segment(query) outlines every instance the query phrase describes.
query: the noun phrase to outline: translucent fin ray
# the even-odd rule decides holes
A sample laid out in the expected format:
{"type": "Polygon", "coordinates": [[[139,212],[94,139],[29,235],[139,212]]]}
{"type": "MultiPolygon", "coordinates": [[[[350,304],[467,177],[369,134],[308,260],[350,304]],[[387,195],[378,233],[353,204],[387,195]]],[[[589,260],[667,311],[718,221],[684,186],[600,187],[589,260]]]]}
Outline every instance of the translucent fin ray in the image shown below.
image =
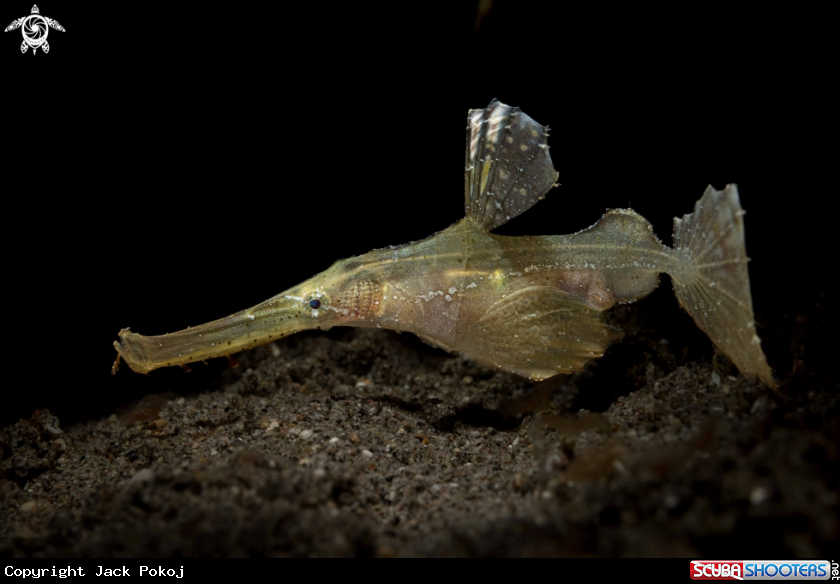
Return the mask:
{"type": "Polygon", "coordinates": [[[745,374],[754,374],[769,387],[777,387],[761,346],[760,340],[756,333],[746,257],[743,214],[736,185],[730,184],[721,192],[709,186],[695,206],[694,212],[674,220],[674,247],[685,259],[684,267],[672,273],[673,284],[678,300],[717,347],[745,374]]]}
{"type": "Polygon", "coordinates": [[[535,380],[543,379],[562,373],[570,373],[582,369],[587,362],[602,355],[608,346],[620,337],[620,330],[607,324],[601,312],[593,309],[554,287],[534,286],[517,291],[489,308],[479,320],[470,326],[464,335],[471,356],[480,361],[535,380]]]}

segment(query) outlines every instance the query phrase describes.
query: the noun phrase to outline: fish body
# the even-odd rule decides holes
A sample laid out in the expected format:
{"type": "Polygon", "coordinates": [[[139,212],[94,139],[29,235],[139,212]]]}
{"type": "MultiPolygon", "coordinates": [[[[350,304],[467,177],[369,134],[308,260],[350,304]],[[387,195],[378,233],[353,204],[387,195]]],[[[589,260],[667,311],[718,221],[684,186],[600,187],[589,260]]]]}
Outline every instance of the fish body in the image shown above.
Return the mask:
{"type": "Polygon", "coordinates": [[[432,345],[463,354],[488,365],[536,380],[581,369],[621,336],[604,316],[612,305],[637,301],[657,288],[660,273],[670,274],[679,300],[718,347],[745,373],[758,375],[768,385],[775,384],[755,332],[744,245],[742,212],[734,184],[719,192],[709,187],[691,214],[675,220],[675,247],[664,246],[656,237],[649,222],[632,210],[611,210],[590,228],[572,235],[506,237],[490,231],[531,207],[554,186],[557,176],[548,153],[547,130],[521,112],[494,100],[487,108],[469,112],[465,172],[465,219],[422,241],[377,250],[340,261],[318,275],[254,307],[210,323],[171,334],[148,337],[124,329],[115,345],[120,356],[139,372],[227,355],[308,329],[326,330],[334,326],[374,327],[414,333],[432,345]]]}

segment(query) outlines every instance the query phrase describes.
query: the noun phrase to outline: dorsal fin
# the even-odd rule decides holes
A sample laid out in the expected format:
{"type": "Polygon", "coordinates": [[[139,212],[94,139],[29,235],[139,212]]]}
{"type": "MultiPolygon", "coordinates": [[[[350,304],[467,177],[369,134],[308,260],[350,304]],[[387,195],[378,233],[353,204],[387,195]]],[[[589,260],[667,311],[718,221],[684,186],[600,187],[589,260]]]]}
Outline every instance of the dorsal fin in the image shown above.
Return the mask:
{"type": "Polygon", "coordinates": [[[552,164],[547,145],[548,128],[540,125],[516,108],[512,108],[494,99],[486,109],[470,110],[468,117],[465,174],[465,210],[468,217],[485,230],[490,231],[529,209],[555,185],[558,175],[552,164]]]}

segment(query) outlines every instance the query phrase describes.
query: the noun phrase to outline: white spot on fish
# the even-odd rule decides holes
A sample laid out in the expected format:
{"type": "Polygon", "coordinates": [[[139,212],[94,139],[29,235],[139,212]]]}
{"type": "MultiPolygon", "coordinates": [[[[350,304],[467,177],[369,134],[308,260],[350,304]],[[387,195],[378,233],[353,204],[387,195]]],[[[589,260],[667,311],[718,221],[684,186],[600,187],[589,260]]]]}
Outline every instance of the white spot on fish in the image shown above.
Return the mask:
{"type": "Polygon", "coordinates": [[[470,160],[474,162],[477,152],[477,147],[480,134],[480,125],[483,120],[483,110],[476,110],[470,114],[470,129],[471,133],[470,148],[470,160]]]}
{"type": "Polygon", "coordinates": [[[497,142],[503,122],[505,121],[509,108],[502,104],[498,104],[492,113],[492,117],[488,120],[489,126],[487,137],[488,142],[493,143],[497,142]]]}

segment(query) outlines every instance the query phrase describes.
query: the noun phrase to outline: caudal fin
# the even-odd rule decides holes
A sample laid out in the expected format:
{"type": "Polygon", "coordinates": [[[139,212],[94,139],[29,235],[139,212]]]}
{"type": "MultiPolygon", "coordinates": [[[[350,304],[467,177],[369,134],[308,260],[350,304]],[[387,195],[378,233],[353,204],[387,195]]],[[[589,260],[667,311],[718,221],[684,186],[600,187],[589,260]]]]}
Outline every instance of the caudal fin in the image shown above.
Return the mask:
{"type": "Polygon", "coordinates": [[[674,248],[686,262],[671,275],[676,295],[679,301],[713,342],[738,368],[744,374],[753,374],[770,387],[777,387],[756,333],[747,266],[749,259],[746,254],[743,217],[745,213],[740,206],[737,187],[729,183],[722,192],[709,186],[695,206],[694,212],[674,220],[674,248]]]}

